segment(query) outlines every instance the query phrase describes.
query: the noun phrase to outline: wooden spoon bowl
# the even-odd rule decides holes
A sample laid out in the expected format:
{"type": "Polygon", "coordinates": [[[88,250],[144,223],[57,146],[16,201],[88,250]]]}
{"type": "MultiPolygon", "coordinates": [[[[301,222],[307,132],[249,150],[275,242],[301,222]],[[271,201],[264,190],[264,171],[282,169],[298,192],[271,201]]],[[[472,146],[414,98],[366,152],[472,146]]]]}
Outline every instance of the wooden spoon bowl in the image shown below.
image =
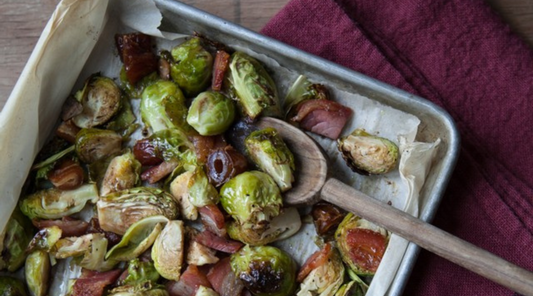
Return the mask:
{"type": "Polygon", "coordinates": [[[487,251],[482,249],[376,199],[370,197],[335,179],[327,177],[327,161],[322,150],[318,144],[301,130],[281,120],[266,117],[257,122],[259,128],[271,127],[275,128],[287,144],[293,153],[297,162],[297,172],[296,181],[293,188],[284,194],[285,203],[296,205],[309,205],[321,198],[370,221],[414,243],[427,250],[478,274],[517,292],[526,295],[533,295],[533,273],[515,265],[487,251]]]}

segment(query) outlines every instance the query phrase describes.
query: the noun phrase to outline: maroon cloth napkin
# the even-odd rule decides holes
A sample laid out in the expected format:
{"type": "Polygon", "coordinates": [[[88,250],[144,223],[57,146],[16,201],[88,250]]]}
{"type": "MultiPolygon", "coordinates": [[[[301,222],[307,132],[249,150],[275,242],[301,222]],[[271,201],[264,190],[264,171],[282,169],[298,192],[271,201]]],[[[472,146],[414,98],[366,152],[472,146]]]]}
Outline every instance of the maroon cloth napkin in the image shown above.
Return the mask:
{"type": "MultiPolygon", "coordinates": [[[[385,0],[293,0],[267,24],[262,33],[428,99],[446,109],[454,119],[460,131],[462,144],[459,160],[434,222],[436,226],[529,270],[533,270],[533,53],[499,18],[483,1],[439,0],[432,1],[412,0],[395,1],[385,0]]],[[[424,250],[419,257],[405,291],[404,295],[514,295],[511,291],[424,250]]]]}

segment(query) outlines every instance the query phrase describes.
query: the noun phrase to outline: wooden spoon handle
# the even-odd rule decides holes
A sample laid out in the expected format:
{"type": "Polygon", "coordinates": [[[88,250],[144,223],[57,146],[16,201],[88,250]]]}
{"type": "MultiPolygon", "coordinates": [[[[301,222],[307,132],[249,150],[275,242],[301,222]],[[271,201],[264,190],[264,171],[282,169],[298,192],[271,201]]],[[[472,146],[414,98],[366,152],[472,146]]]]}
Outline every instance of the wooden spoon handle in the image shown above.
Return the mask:
{"type": "Polygon", "coordinates": [[[435,227],[380,201],[370,197],[334,179],[329,179],[325,184],[321,192],[322,199],[328,201],[371,221],[427,250],[495,282],[524,295],[533,295],[533,273],[517,266],[487,251],[473,245],[440,229],[435,227]]]}

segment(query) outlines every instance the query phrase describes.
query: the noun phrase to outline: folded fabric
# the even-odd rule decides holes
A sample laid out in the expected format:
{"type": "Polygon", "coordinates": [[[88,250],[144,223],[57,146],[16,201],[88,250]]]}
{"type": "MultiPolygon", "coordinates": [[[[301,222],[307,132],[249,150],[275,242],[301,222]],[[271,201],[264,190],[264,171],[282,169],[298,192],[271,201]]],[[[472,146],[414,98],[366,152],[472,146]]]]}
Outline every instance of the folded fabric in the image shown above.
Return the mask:
{"type": "MultiPolygon", "coordinates": [[[[483,1],[439,0],[432,1],[412,0],[397,1],[377,0],[293,0],[267,24],[262,33],[299,48],[421,96],[441,106],[451,114],[460,131],[462,144],[460,158],[433,223],[438,227],[529,270],[533,270],[533,158],[531,154],[533,141],[533,53],[483,1]]],[[[418,259],[405,291],[404,295],[514,295],[511,291],[424,250],[418,259]]]]}

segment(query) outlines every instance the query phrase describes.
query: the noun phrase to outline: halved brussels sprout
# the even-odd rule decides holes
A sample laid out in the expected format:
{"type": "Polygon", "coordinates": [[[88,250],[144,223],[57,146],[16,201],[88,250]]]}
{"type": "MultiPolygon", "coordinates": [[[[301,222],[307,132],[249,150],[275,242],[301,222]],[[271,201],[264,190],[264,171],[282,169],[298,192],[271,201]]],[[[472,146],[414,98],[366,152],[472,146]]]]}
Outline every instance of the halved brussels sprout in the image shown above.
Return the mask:
{"type": "Polygon", "coordinates": [[[110,163],[103,178],[100,193],[102,196],[113,192],[117,192],[133,188],[140,183],[140,178],[141,166],[140,162],[136,160],[132,152],[128,151],[127,153],[113,158],[110,163]]]}
{"type": "Polygon", "coordinates": [[[191,202],[189,194],[189,185],[193,175],[195,171],[187,171],[177,176],[171,183],[170,186],[170,191],[174,199],[179,206],[180,213],[183,218],[190,220],[196,220],[198,217],[198,210],[191,202]]]}
{"type": "Polygon", "coordinates": [[[292,183],[294,179],[293,173],[295,169],[295,161],[293,155],[281,137],[274,128],[267,128],[253,132],[245,138],[245,145],[248,154],[253,161],[260,169],[269,174],[280,188],[282,192],[284,192],[292,188],[292,183]]]}
{"type": "Polygon", "coordinates": [[[53,188],[42,190],[32,194],[26,197],[21,201],[20,208],[23,213],[31,219],[37,218],[46,219],[56,219],[71,215],[75,213],[79,212],[83,209],[87,202],[95,203],[98,199],[98,191],[95,184],[86,184],[76,189],[66,191],[53,188]]]}
{"type": "Polygon", "coordinates": [[[200,135],[209,136],[220,134],[226,131],[232,123],[235,117],[235,109],[233,101],[226,97],[222,93],[211,91],[207,91],[199,94],[192,102],[187,115],[187,121],[200,135]]]}
{"type": "Polygon", "coordinates": [[[167,129],[156,132],[146,139],[155,149],[157,148],[158,156],[167,161],[178,160],[187,168],[193,167],[197,162],[196,156],[193,143],[188,138],[186,133],[182,130],[178,128],[171,129],[167,129]]]}
{"type": "Polygon", "coordinates": [[[129,285],[121,286],[114,288],[106,295],[113,296],[168,296],[168,293],[163,286],[151,283],[152,282],[148,282],[140,285],[129,285]]]}
{"type": "Polygon", "coordinates": [[[122,149],[122,137],[117,133],[113,131],[93,128],[86,128],[88,129],[83,129],[76,135],[76,152],[81,161],[87,163],[91,163],[118,152],[122,149]]]}
{"type": "Polygon", "coordinates": [[[48,294],[48,290],[50,274],[51,270],[51,264],[49,255],[46,251],[38,250],[30,253],[26,259],[25,268],[25,279],[31,296],[44,296],[48,294]]]}
{"type": "Polygon", "coordinates": [[[232,54],[228,71],[226,74],[225,89],[237,99],[242,110],[245,115],[253,120],[259,115],[268,116],[280,117],[281,113],[277,91],[275,83],[268,73],[259,61],[252,57],[242,52],[236,52],[232,54]]]}
{"type": "Polygon", "coordinates": [[[273,180],[268,174],[258,171],[249,171],[238,175],[224,184],[220,191],[220,202],[225,211],[241,224],[248,223],[258,225],[269,221],[274,217],[279,215],[283,203],[281,194],[279,188],[273,180]]]}
{"type": "Polygon", "coordinates": [[[188,192],[189,198],[191,203],[197,208],[212,204],[217,204],[219,200],[219,196],[217,191],[215,187],[210,183],[208,178],[202,167],[197,166],[194,170],[189,181],[188,192]]]}
{"type": "Polygon", "coordinates": [[[377,270],[387,247],[390,235],[386,230],[364,219],[349,213],[340,224],[335,234],[335,239],[343,260],[350,268],[354,272],[359,275],[374,275],[377,270]]]}
{"type": "Polygon", "coordinates": [[[178,85],[170,81],[159,80],[154,83],[146,87],[142,93],[140,109],[142,120],[147,127],[152,129],[153,133],[164,129],[177,128],[186,128],[187,122],[186,124],[187,109],[185,105],[185,98],[178,85]]]}
{"type": "Polygon", "coordinates": [[[337,251],[332,247],[332,252],[328,259],[321,265],[312,270],[305,278],[301,284],[297,296],[309,296],[313,295],[328,296],[333,296],[343,283],[345,274],[345,267],[337,251]]]}
{"type": "Polygon", "coordinates": [[[44,160],[32,166],[31,170],[37,170],[36,175],[36,179],[37,181],[41,179],[46,179],[48,178],[48,174],[54,167],[57,162],[64,157],[75,151],[75,147],[76,146],[72,145],[58,152],[44,160]]]}
{"type": "Polygon", "coordinates": [[[182,221],[176,220],[168,222],[156,239],[152,247],[151,256],[154,262],[154,265],[159,274],[166,279],[171,280],[178,281],[181,274],[181,268],[183,263],[184,253],[184,225],[182,221]]]}
{"type": "Polygon", "coordinates": [[[288,92],[285,100],[284,107],[286,113],[286,117],[290,118],[291,111],[295,107],[300,103],[307,100],[314,99],[329,99],[329,93],[325,86],[309,81],[307,77],[303,75],[300,75],[293,84],[290,88],[288,92]]]}
{"type": "Polygon", "coordinates": [[[136,222],[146,217],[158,215],[162,215],[169,219],[176,219],[178,215],[178,206],[173,200],[170,194],[162,190],[156,188],[142,187],[138,187],[123,191],[109,194],[100,198],[97,204],[97,209],[100,226],[103,230],[112,232],[123,235],[130,226],[136,222]]]}
{"type": "Polygon", "coordinates": [[[202,47],[201,38],[195,37],[175,47],[170,51],[174,61],[170,61],[171,67],[171,77],[179,86],[184,92],[187,97],[191,97],[199,93],[209,85],[212,71],[213,61],[212,55],[202,47]]]}
{"type": "Polygon", "coordinates": [[[108,242],[103,233],[91,233],[90,234],[86,234],[79,237],[69,237],[61,239],[55,244],[50,253],[53,256],[57,259],[64,259],[70,257],[75,257],[74,262],[79,266],[86,269],[100,271],[107,271],[113,268],[118,262],[117,260],[105,260],[108,242]]]}
{"type": "Polygon", "coordinates": [[[335,296],[362,296],[366,295],[367,292],[369,287],[365,282],[358,277],[356,276],[354,277],[350,275],[351,281],[345,284],[343,284],[335,294],[335,296]]]}
{"type": "Polygon", "coordinates": [[[0,295],[5,296],[26,296],[28,295],[25,288],[24,283],[20,280],[16,278],[8,276],[0,276],[0,295]]]}
{"type": "Polygon", "coordinates": [[[212,289],[204,286],[200,285],[197,290],[195,296],[219,296],[219,294],[212,289]]]}
{"type": "Polygon", "coordinates": [[[35,232],[35,229],[29,219],[21,212],[20,208],[16,206],[6,226],[4,236],[0,235],[0,239],[2,239],[0,251],[0,270],[6,268],[9,272],[13,272],[23,265],[27,255],[25,251],[29,244],[35,232]]]}
{"type": "Polygon", "coordinates": [[[129,261],[127,269],[127,275],[124,279],[119,282],[120,285],[136,285],[143,284],[147,282],[156,283],[160,277],[160,275],[155,268],[153,262],[149,261],[140,261],[138,257],[134,259],[129,261]]]}
{"type": "Polygon", "coordinates": [[[243,283],[247,289],[255,295],[262,296],[283,296],[292,295],[296,287],[296,264],[290,256],[282,250],[271,246],[256,246],[258,247],[245,246],[238,252],[231,255],[230,260],[232,270],[243,283]]]}
{"type": "Polygon", "coordinates": [[[57,226],[50,226],[52,227],[47,227],[37,232],[37,233],[33,238],[27,247],[26,252],[31,252],[37,250],[43,250],[49,252],[61,237],[62,235],[62,229],[57,226]]]}
{"type": "Polygon", "coordinates": [[[397,164],[399,157],[399,151],[397,145],[389,140],[382,137],[372,135],[366,132],[362,129],[355,129],[350,135],[338,139],[338,148],[347,164],[353,171],[364,175],[373,174],[383,174],[392,170],[397,164]]]}
{"type": "Polygon", "coordinates": [[[133,111],[131,103],[127,97],[123,96],[121,102],[121,108],[111,121],[105,125],[106,129],[114,131],[121,134],[126,142],[136,129],[140,127],[141,124],[135,123],[136,119],[135,113],[133,111]]]}
{"type": "Polygon", "coordinates": [[[129,261],[137,257],[152,246],[152,245],[161,232],[165,224],[169,222],[169,219],[161,215],[147,217],[136,222],[129,227],[119,243],[109,250],[105,256],[106,260],[123,261],[129,261]]]}
{"type": "Polygon", "coordinates": [[[232,239],[240,241],[251,246],[264,245],[275,241],[284,239],[289,237],[296,233],[301,227],[301,219],[297,209],[295,208],[284,208],[280,214],[272,219],[264,229],[259,229],[253,224],[240,224],[236,222],[230,222],[227,227],[228,234],[232,239]]]}
{"type": "Polygon", "coordinates": [[[120,106],[121,92],[119,88],[112,79],[97,75],[92,75],[86,82],[82,90],[78,91],[75,96],[78,101],[83,105],[82,113],[72,118],[76,125],[81,128],[90,128],[101,125],[109,120],[119,110],[120,106]]]}

